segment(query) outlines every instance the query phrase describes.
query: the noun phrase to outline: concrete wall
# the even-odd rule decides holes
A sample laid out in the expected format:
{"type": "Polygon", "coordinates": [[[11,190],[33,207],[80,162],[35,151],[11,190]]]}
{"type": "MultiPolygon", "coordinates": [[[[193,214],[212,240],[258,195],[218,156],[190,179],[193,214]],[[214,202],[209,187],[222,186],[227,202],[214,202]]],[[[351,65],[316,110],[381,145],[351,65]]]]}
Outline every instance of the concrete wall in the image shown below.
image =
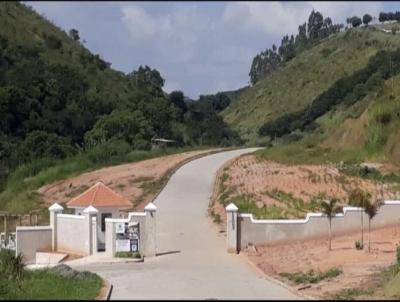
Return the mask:
{"type": "MultiPolygon", "coordinates": [[[[249,243],[254,244],[266,244],[282,242],[294,240],[310,239],[328,235],[329,231],[329,222],[326,216],[320,213],[308,213],[306,219],[288,220],[260,220],[254,219],[252,214],[243,214],[239,213],[237,219],[237,234],[228,234],[228,236],[237,236],[237,250],[239,251],[247,247],[249,243]]],[[[361,214],[364,209],[353,207],[344,207],[343,214],[336,215],[332,220],[332,234],[337,235],[353,231],[361,230],[361,214]]],[[[386,201],[380,208],[378,213],[371,222],[371,228],[381,227],[400,223],[400,201],[386,201]]],[[[368,216],[363,212],[364,229],[366,233],[368,230],[368,216]]],[[[232,214],[227,211],[227,219],[232,214]]],[[[231,248],[228,241],[228,250],[231,248]]]]}
{"type": "Polygon", "coordinates": [[[90,245],[89,228],[88,223],[85,216],[81,215],[57,214],[57,228],[56,233],[57,243],[57,251],[62,252],[66,252],[84,255],[88,255],[89,243],[90,245]]]}
{"type": "Polygon", "coordinates": [[[108,255],[113,257],[116,251],[115,249],[116,243],[115,245],[116,237],[116,224],[123,222],[123,223],[130,222],[139,222],[139,253],[143,254],[144,253],[146,230],[146,213],[138,212],[130,212],[127,219],[119,218],[106,218],[105,246],[105,250],[108,255]]]}
{"type": "Polygon", "coordinates": [[[16,227],[16,254],[22,253],[25,263],[30,264],[35,263],[36,257],[36,252],[42,250],[51,250],[52,246],[52,228],[49,226],[44,226],[38,227],[36,226],[32,227],[16,227]]]}
{"type": "MultiPolygon", "coordinates": [[[[104,249],[105,245],[105,231],[101,231],[101,217],[103,213],[109,213],[112,215],[111,218],[121,218],[123,214],[119,209],[119,207],[101,207],[96,209],[98,210],[97,217],[97,222],[98,220],[97,229],[97,235],[98,245],[100,249],[104,249]]],[[[83,215],[84,208],[75,208],[75,214],[78,215],[83,215]]]]}
{"type": "Polygon", "coordinates": [[[129,222],[135,222],[139,223],[139,251],[142,256],[151,257],[156,256],[157,245],[156,242],[156,206],[150,202],[144,209],[144,212],[133,212],[129,213],[128,218],[124,219],[106,218],[105,251],[108,256],[113,257],[116,251],[116,224],[122,222],[124,223],[129,222]]]}

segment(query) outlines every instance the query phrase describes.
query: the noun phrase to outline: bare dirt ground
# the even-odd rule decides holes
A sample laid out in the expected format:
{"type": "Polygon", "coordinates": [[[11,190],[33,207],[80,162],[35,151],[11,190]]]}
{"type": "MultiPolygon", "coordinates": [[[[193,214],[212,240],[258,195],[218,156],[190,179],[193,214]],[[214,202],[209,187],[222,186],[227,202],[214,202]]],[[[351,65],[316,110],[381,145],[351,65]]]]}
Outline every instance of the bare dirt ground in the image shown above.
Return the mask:
{"type": "Polygon", "coordinates": [[[160,187],[160,183],[166,175],[172,171],[176,167],[189,160],[219,149],[209,149],[205,150],[193,151],[170,155],[138,162],[109,167],[86,173],[80,175],[66,180],[60,181],[41,187],[38,191],[46,203],[50,204],[56,201],[60,203],[65,203],[81,193],[99,181],[101,181],[112,189],[124,196],[133,202],[133,208],[136,210],[142,210],[144,206],[156,196],[160,187]]]}
{"type": "MultiPolygon", "coordinates": [[[[254,264],[266,274],[291,285],[297,289],[302,285],[296,285],[278,275],[283,272],[306,272],[312,269],[318,271],[325,271],[331,268],[339,268],[344,272],[330,281],[325,280],[313,285],[309,288],[302,290],[302,293],[313,297],[322,298],[328,297],[327,294],[331,294],[345,288],[356,288],[368,286],[369,280],[375,272],[394,263],[396,255],[396,246],[400,239],[400,225],[374,230],[371,233],[371,253],[368,253],[367,244],[365,246],[364,250],[356,250],[354,246],[355,241],[360,239],[360,232],[334,237],[332,241],[332,251],[328,251],[328,239],[324,238],[299,242],[268,246],[258,246],[254,249],[248,249],[244,252],[254,264]]],[[[368,243],[368,235],[366,235],[364,243],[368,243]]]]}
{"type": "Polygon", "coordinates": [[[256,199],[266,205],[273,205],[280,201],[273,198],[266,194],[274,189],[293,194],[294,197],[301,198],[306,202],[321,193],[344,200],[348,200],[348,194],[352,189],[359,188],[370,193],[373,198],[382,197],[386,199],[391,199],[396,196],[396,192],[392,191],[388,186],[376,183],[357,177],[350,177],[343,174],[333,165],[285,165],[269,161],[264,161],[258,160],[254,155],[244,156],[234,162],[227,172],[230,176],[228,182],[228,186],[233,186],[237,188],[238,194],[254,194],[256,199]]]}
{"type": "MultiPolygon", "coordinates": [[[[258,208],[273,206],[284,209],[288,209],[288,203],[277,197],[279,192],[291,195],[290,199],[299,199],[306,204],[321,194],[331,197],[339,198],[341,204],[348,204],[348,196],[352,189],[359,188],[372,194],[372,201],[378,198],[390,200],[400,198],[398,186],[374,182],[358,177],[351,177],[340,172],[335,165],[287,165],[260,159],[253,155],[245,155],[228,162],[218,170],[214,188],[210,203],[210,212],[220,217],[220,227],[224,231],[225,213],[224,207],[220,203],[222,194],[228,192],[228,197],[224,198],[229,201],[236,196],[249,196],[253,200],[258,208]]],[[[388,164],[368,163],[368,165],[377,168],[383,173],[388,173],[397,170],[393,166],[388,164]]],[[[301,212],[286,211],[286,218],[298,218],[305,217],[308,210],[301,212]]]]}

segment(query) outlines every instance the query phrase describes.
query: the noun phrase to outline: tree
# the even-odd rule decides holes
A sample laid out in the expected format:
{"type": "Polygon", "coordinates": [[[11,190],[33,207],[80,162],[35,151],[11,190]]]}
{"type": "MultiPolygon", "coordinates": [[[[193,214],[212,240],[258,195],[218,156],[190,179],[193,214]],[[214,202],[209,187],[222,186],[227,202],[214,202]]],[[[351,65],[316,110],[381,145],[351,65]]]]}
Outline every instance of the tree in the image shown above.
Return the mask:
{"type": "Polygon", "coordinates": [[[309,16],[308,25],[307,32],[308,30],[308,38],[312,41],[317,39],[319,35],[319,32],[323,24],[323,17],[321,13],[317,11],[315,13],[314,9],[309,16]]]}
{"type": "Polygon", "coordinates": [[[80,40],[79,31],[75,29],[70,29],[69,34],[69,35],[74,41],[78,41],[80,40]]]}
{"type": "Polygon", "coordinates": [[[355,28],[362,24],[362,22],[361,18],[357,17],[358,16],[354,16],[350,18],[350,22],[354,28],[355,28]]]}
{"type": "MultiPolygon", "coordinates": [[[[358,207],[365,208],[365,205],[369,202],[371,197],[370,193],[366,192],[363,192],[363,191],[359,189],[355,189],[350,192],[349,197],[349,204],[358,207]]],[[[361,219],[361,243],[362,247],[364,246],[363,225],[363,223],[364,211],[360,211],[361,219]]]]}
{"type": "Polygon", "coordinates": [[[368,231],[368,237],[369,241],[368,248],[368,252],[370,252],[371,241],[370,237],[371,224],[371,220],[375,217],[378,212],[379,209],[382,204],[381,201],[376,201],[375,203],[371,203],[368,199],[365,204],[365,211],[368,216],[369,220],[368,231]]]}
{"type": "Polygon", "coordinates": [[[329,201],[325,200],[321,202],[320,206],[323,214],[326,215],[329,221],[329,251],[331,251],[331,233],[332,224],[331,226],[332,219],[336,214],[342,211],[342,207],[337,205],[338,201],[337,199],[333,198],[332,197],[329,201]]]}
{"type": "Polygon", "coordinates": [[[368,14],[366,14],[364,15],[362,20],[365,25],[368,26],[368,25],[372,20],[372,16],[368,14]]]}
{"type": "Polygon", "coordinates": [[[379,22],[383,22],[388,20],[387,17],[388,19],[388,15],[386,13],[382,12],[380,12],[379,17],[379,22]]]}

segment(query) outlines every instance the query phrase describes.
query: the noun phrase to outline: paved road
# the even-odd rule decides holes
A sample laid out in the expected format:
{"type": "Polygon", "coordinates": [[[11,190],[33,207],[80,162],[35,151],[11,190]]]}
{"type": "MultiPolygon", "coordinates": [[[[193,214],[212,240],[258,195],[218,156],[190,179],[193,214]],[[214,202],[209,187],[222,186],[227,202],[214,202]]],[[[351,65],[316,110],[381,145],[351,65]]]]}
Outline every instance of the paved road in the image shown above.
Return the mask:
{"type": "Polygon", "coordinates": [[[157,207],[157,252],[161,255],[151,258],[146,258],[144,263],[119,264],[121,263],[88,265],[83,268],[94,271],[110,281],[114,286],[111,299],[298,299],[298,297],[279,285],[263,278],[239,255],[234,255],[226,253],[226,240],[223,234],[218,234],[217,229],[207,216],[208,201],[212,191],[215,173],[222,164],[230,159],[256,149],[243,149],[215,154],[192,161],[180,168],[171,178],[167,185],[154,202],[157,207]]]}

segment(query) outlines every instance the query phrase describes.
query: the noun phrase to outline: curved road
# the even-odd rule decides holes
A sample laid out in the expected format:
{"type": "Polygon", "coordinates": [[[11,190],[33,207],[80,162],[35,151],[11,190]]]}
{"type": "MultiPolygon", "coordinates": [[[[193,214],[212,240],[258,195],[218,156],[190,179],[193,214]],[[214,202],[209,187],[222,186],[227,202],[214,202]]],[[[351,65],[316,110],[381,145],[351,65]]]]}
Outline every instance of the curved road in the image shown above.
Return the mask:
{"type": "Polygon", "coordinates": [[[253,148],[230,151],[207,156],[190,162],[179,169],[171,178],[166,186],[154,202],[157,207],[157,257],[146,258],[144,263],[129,263],[95,264],[85,266],[85,268],[96,272],[110,281],[114,285],[111,299],[300,299],[286,289],[258,275],[241,256],[226,253],[226,237],[218,232],[216,228],[207,216],[207,209],[216,171],[226,161],[245,153],[257,150],[253,148]]]}

